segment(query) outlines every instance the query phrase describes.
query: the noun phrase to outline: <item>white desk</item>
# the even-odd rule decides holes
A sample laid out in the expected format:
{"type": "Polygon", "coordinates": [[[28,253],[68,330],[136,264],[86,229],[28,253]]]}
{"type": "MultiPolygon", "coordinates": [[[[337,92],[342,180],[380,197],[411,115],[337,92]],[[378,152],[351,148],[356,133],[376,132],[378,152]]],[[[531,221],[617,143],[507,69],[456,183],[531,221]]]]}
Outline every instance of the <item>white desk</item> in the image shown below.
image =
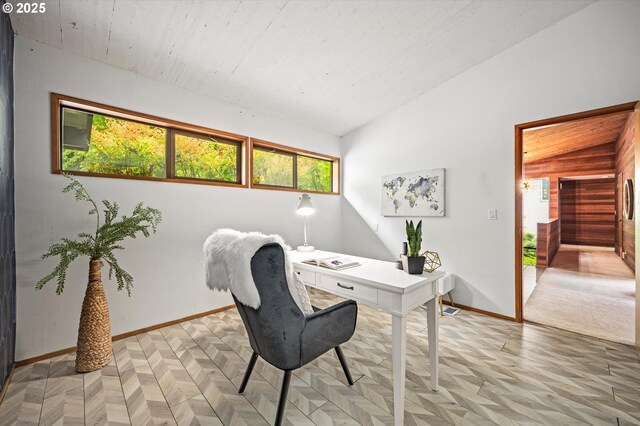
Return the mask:
{"type": "Polygon", "coordinates": [[[362,266],[336,271],[322,267],[301,263],[305,259],[331,257],[343,254],[320,251],[305,253],[291,251],[289,255],[295,269],[306,284],[359,302],[386,311],[392,315],[392,351],[394,407],[394,425],[399,426],[403,425],[405,390],[406,340],[406,320],[408,312],[427,302],[427,316],[431,385],[432,390],[436,391],[438,386],[438,325],[437,304],[437,280],[444,276],[443,272],[424,273],[420,275],[411,275],[396,268],[394,263],[353,256],[345,255],[358,261],[362,266]]]}

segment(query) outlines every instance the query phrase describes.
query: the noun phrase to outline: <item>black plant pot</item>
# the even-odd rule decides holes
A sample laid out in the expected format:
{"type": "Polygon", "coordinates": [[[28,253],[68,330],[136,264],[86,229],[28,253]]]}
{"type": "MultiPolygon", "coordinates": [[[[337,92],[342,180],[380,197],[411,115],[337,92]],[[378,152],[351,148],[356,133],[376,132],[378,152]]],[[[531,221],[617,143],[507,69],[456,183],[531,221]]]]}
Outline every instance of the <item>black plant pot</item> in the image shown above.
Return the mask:
{"type": "Polygon", "coordinates": [[[405,271],[410,274],[422,274],[426,258],[425,256],[410,257],[408,256],[402,256],[403,266],[405,271]]]}

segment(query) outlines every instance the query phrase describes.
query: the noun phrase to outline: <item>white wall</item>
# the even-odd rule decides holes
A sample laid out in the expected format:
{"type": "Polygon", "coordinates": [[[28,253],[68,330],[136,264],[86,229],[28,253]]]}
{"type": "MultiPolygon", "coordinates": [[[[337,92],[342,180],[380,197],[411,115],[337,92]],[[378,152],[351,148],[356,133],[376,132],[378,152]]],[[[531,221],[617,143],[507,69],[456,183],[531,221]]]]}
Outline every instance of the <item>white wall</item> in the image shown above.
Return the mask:
{"type": "MultiPolygon", "coordinates": [[[[193,93],[65,52],[17,36],[15,54],[15,173],[17,264],[17,342],[16,359],[20,360],[75,345],[80,308],[87,281],[88,260],[77,261],[69,273],[65,292],[60,297],[55,295],[53,282],[37,293],[34,284],[54,266],[54,261],[42,261],[39,257],[50,245],[64,236],[72,236],[93,226],[85,205],[75,202],[70,194],[60,194],[67,181],[63,177],[51,174],[50,131],[50,91],[184,122],[246,135],[335,156],[340,154],[339,138],[211,100],[193,93]]],[[[149,239],[140,238],[126,243],[126,251],[121,254],[121,265],[135,277],[135,287],[132,298],[115,290],[115,283],[104,280],[111,311],[112,333],[117,334],[231,304],[231,296],[206,290],[203,279],[201,246],[207,236],[216,228],[227,227],[281,234],[293,247],[302,241],[302,220],[294,211],[299,193],[97,178],[81,178],[95,199],[116,200],[128,212],[139,200],[162,211],[163,219],[157,234],[149,239]]],[[[327,249],[340,250],[340,197],[333,195],[311,195],[318,212],[310,222],[310,242],[327,249]]]]}
{"type": "Polygon", "coordinates": [[[463,304],[509,316],[515,313],[514,260],[514,124],[622,103],[640,99],[640,1],[606,2],[594,4],[344,137],[343,155],[344,177],[343,222],[343,250],[347,252],[393,259],[400,249],[400,242],[405,240],[403,218],[383,218],[380,214],[380,176],[390,173],[443,167],[447,169],[446,218],[424,218],[424,247],[440,252],[444,268],[458,276],[454,299],[463,304]],[[487,221],[487,209],[498,209],[498,221],[487,221]],[[378,224],[378,233],[371,230],[378,224]]]}

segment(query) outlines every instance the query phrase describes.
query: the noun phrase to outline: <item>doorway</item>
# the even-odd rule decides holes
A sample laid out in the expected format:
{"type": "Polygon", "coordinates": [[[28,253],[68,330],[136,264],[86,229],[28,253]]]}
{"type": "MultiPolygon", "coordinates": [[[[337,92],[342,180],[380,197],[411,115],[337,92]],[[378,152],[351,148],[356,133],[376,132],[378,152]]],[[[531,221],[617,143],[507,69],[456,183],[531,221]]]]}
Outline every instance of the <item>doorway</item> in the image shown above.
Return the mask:
{"type": "Polygon", "coordinates": [[[619,328],[615,320],[634,326],[635,321],[635,219],[622,219],[622,209],[625,180],[633,184],[635,169],[636,122],[640,112],[634,114],[636,102],[523,124],[516,126],[516,320],[527,320],[626,343],[635,342],[634,327],[624,333],[612,333],[619,328]],[[532,263],[532,246],[535,254],[532,263]]]}

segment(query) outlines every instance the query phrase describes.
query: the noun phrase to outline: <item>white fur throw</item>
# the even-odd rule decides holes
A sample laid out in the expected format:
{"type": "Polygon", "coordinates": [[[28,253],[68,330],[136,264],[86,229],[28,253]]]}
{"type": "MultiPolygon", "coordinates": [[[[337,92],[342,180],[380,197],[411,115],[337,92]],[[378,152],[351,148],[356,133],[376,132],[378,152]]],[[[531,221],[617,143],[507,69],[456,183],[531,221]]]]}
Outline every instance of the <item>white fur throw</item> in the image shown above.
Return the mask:
{"type": "Polygon", "coordinates": [[[230,229],[219,229],[210,235],[205,242],[203,248],[205,259],[205,277],[207,286],[212,289],[229,290],[242,303],[255,309],[260,307],[261,301],[251,273],[251,259],[259,248],[266,244],[277,243],[281,245],[284,251],[287,283],[293,299],[304,314],[309,315],[313,313],[306,287],[294,270],[288,255],[290,248],[279,235],[267,235],[256,232],[245,233],[230,229]]]}

